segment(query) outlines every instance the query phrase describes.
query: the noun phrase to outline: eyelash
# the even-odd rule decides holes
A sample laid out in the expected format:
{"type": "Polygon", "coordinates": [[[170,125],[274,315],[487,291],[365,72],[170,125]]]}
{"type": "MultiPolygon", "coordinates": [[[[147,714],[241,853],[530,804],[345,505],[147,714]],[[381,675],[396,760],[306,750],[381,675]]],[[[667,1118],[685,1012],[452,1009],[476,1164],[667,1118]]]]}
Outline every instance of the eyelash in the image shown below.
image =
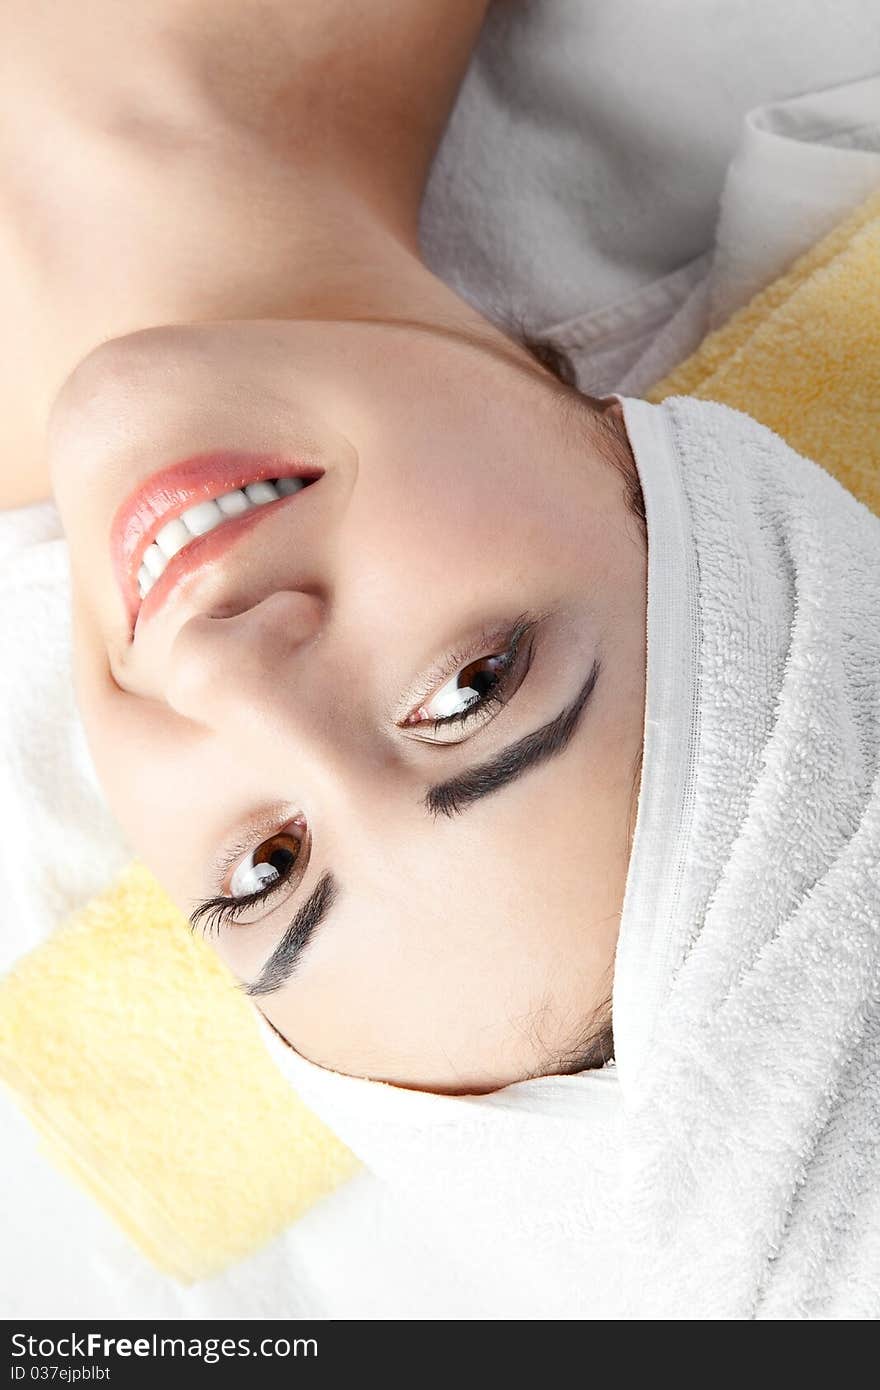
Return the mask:
{"type": "MultiPolygon", "coordinates": [[[[193,929],[203,920],[202,935],[207,936],[220,929],[226,923],[236,921],[247,908],[266,901],[287,884],[299,868],[300,854],[287,872],[279,875],[265,888],[236,899],[221,894],[208,899],[198,905],[188,919],[193,929]]],[[[230,857],[227,867],[231,867],[236,858],[257,848],[249,846],[237,846],[230,857]]]]}
{"type": "MultiPolygon", "coordinates": [[[[504,706],[508,698],[508,692],[522,642],[536,627],[538,620],[522,614],[507,637],[507,647],[502,654],[505,659],[496,682],[486,694],[456,713],[423,723],[422,728],[433,729],[455,725],[463,727],[474,717],[484,714],[488,705],[504,706]]],[[[208,936],[225,924],[236,921],[244,911],[258,903],[265,902],[286,885],[299,868],[301,854],[296,857],[289,871],[279,875],[265,888],[239,898],[217,895],[198,904],[188,919],[194,930],[203,921],[202,934],[208,936]]],[[[472,648],[445,660],[446,679],[450,679],[457,671],[480,658],[472,648]]],[[[222,871],[227,871],[243,856],[259,846],[236,845],[226,858],[222,871]]],[[[442,678],[436,671],[432,676],[432,690],[442,678]]],[[[491,645],[491,637],[484,645],[484,656],[494,655],[488,649],[491,645]]],[[[530,647],[526,655],[531,662],[530,647]]],[[[428,690],[422,698],[428,698],[428,690]]]]}
{"type": "MultiPolygon", "coordinates": [[[[504,659],[495,683],[487,693],[455,713],[432,720],[425,720],[415,727],[428,730],[457,726],[464,727],[473,719],[484,715],[486,708],[494,705],[500,707],[506,703],[512,676],[517,664],[517,657],[524,638],[533,631],[538,620],[522,614],[506,637],[506,648],[500,655],[504,659]]],[[[450,679],[466,666],[495,654],[491,650],[493,639],[491,633],[483,636],[477,644],[446,659],[443,668],[435,671],[421,697],[411,700],[414,706],[428,699],[435,688],[450,679]]]]}

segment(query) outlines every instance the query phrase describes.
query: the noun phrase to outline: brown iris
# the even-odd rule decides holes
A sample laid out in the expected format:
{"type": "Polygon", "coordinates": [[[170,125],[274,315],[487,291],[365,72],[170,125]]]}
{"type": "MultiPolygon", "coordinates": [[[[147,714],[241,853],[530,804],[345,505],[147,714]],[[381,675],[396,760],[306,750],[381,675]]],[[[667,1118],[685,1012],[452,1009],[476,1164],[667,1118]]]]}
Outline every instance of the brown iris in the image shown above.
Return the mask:
{"type": "Polygon", "coordinates": [[[253,850],[246,860],[240,862],[231,875],[230,892],[233,898],[250,896],[257,888],[251,889],[247,882],[248,877],[252,877],[257,866],[265,864],[274,870],[276,877],[270,880],[263,877],[262,881],[267,887],[270,883],[289,878],[303,850],[304,834],[297,834],[296,830],[305,831],[305,819],[298,817],[265,840],[253,850]]]}

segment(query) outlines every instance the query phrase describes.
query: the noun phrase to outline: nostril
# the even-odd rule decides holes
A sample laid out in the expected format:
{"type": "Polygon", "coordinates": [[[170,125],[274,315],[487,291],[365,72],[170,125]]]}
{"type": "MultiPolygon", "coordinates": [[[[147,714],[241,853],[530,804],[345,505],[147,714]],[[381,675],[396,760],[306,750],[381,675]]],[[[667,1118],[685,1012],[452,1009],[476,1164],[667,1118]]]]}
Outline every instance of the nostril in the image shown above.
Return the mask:
{"type": "Polygon", "coordinates": [[[239,610],[216,608],[189,618],[175,637],[166,661],[162,692],[165,702],[176,712],[204,726],[214,728],[228,720],[252,722],[278,698],[288,698],[293,685],[292,672],[299,667],[304,648],[323,632],[326,607],[324,600],[311,592],[281,589],[239,610]]]}
{"type": "Polygon", "coordinates": [[[278,589],[251,607],[236,615],[242,619],[243,625],[248,624],[252,614],[254,629],[259,628],[261,637],[273,645],[279,655],[285,650],[311,640],[319,633],[323,625],[325,606],[323,600],[311,592],[294,589],[278,589]]]}

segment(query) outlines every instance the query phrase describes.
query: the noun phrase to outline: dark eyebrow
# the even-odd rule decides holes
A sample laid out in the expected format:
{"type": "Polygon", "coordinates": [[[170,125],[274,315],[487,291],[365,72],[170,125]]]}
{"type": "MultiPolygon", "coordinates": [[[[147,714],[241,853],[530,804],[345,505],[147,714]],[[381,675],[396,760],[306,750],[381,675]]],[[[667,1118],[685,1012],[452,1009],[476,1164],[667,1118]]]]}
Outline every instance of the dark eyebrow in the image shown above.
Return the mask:
{"type": "Polygon", "coordinates": [[[289,979],[310,940],[337,898],[338,885],[332,873],[328,871],[323,875],[310,895],[297,911],[278,944],[264,965],[256,981],[245,987],[245,992],[250,998],[273,993],[289,979]]]}
{"type": "Polygon", "coordinates": [[[560,754],[567,746],[575,733],[598,679],[601,664],[596,657],[584,683],[572,702],[548,723],[501,750],[488,761],[457,774],[446,781],[429,787],[423,802],[426,809],[434,815],[454,816],[475,802],[509,784],[536,765],[560,754]]]}
{"type": "MultiPolygon", "coordinates": [[[[568,745],[574,735],[597,682],[601,663],[596,659],[575,699],[551,721],[501,750],[488,761],[429,788],[422,802],[431,813],[452,817],[482,798],[514,781],[532,767],[561,753],[568,745]]],[[[338,885],[333,873],[328,870],[296,913],[280,941],[264,965],[256,981],[243,987],[249,998],[276,992],[292,975],[309,942],[337,899],[338,885]]]]}

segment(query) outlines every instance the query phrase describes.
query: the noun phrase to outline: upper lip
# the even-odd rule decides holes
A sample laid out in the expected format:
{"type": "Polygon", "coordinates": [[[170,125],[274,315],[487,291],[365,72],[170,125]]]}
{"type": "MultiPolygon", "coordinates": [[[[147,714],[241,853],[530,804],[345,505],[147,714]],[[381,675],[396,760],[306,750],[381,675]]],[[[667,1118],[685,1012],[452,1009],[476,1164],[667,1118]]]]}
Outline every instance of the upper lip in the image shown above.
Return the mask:
{"type": "MultiPolygon", "coordinates": [[[[315,464],[299,460],[285,459],[276,454],[223,451],[197,454],[152,474],[117,509],[111,525],[111,551],[113,566],[128,612],[130,627],[134,626],[141,603],[137,575],[145,551],[165,525],[196,504],[255,481],[280,477],[298,477],[313,480],[321,476],[323,470],[315,464]]],[[[189,547],[185,546],[168,564],[169,571],[189,547]]]]}

